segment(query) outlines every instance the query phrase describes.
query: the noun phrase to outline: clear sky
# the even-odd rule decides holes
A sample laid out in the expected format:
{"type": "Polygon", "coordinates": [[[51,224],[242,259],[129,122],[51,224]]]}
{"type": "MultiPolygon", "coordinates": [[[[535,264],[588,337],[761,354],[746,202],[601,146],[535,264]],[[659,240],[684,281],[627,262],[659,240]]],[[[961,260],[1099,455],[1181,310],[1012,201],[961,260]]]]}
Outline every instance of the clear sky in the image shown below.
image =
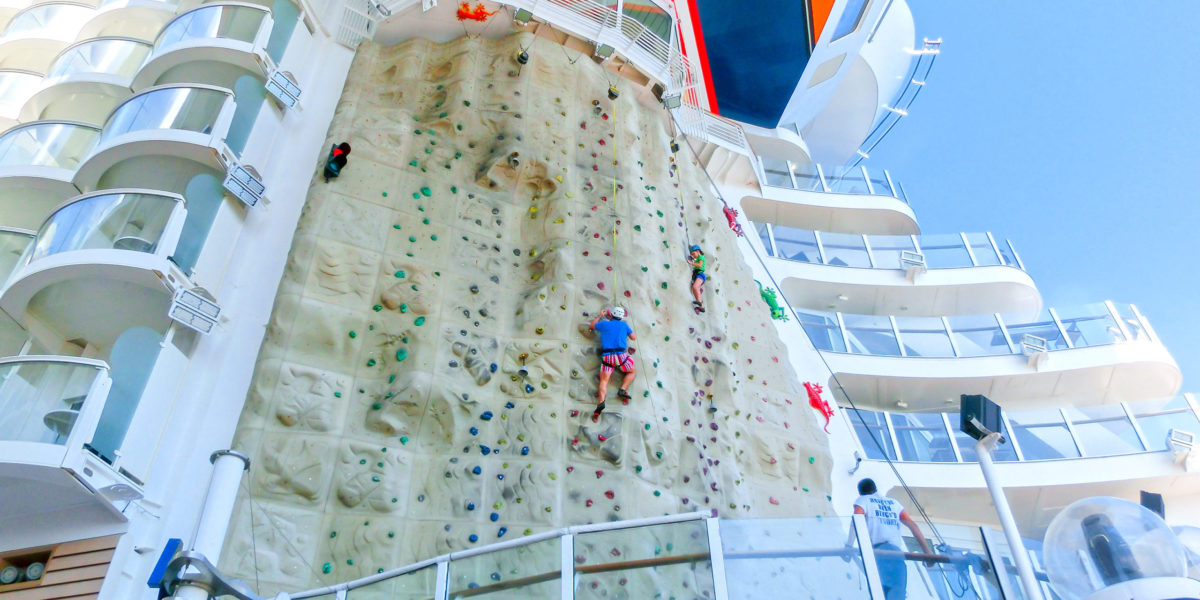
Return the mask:
{"type": "Polygon", "coordinates": [[[1200,392],[1200,166],[1200,2],[1153,0],[1138,2],[910,0],[918,37],[943,38],[942,50],[925,88],[906,116],[872,154],[867,166],[885,168],[904,185],[924,233],[989,231],[1012,240],[1049,307],[1070,306],[1105,300],[1136,304],[1175,357],[1184,374],[1183,391],[1200,392]]]}

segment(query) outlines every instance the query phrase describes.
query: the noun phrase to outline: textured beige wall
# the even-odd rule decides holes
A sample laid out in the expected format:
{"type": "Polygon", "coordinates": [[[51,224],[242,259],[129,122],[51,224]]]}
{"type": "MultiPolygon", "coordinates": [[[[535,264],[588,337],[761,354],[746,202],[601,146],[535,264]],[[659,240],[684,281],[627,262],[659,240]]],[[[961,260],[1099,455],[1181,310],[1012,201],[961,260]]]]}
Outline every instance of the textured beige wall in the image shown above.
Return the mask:
{"type": "Polygon", "coordinates": [[[417,39],[388,49],[366,43],[359,51],[331,129],[330,143],[348,140],[354,148],[342,177],[326,184],[315,177],[279,292],[234,446],[253,455],[248,498],[239,503],[223,561],[225,568],[269,593],[344,581],[435,555],[565,525],[712,509],[729,518],[827,514],[830,460],[827,439],[796,380],[750,274],[701,171],[688,160],[670,173],[670,120],[661,108],[638,105],[625,81],[616,105],[605,97],[609,82],[600,66],[542,38],[532,43],[532,62],[517,74],[513,54],[534,38],[521,34],[494,41],[463,38],[441,45],[417,39]],[[623,407],[612,394],[601,423],[590,422],[599,362],[587,322],[616,296],[638,335],[634,401],[623,407]],[[685,231],[709,256],[708,312],[697,316],[690,307],[685,231]],[[521,156],[517,169],[505,159],[514,151],[521,156]]]}

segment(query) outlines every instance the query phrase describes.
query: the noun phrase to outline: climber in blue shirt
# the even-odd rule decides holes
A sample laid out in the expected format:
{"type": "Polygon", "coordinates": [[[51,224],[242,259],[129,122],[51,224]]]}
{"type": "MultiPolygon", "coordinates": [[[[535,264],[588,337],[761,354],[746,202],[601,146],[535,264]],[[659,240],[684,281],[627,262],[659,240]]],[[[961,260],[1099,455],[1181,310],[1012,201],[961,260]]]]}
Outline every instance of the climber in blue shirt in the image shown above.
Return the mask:
{"type": "Polygon", "coordinates": [[[618,305],[610,310],[602,310],[589,324],[600,335],[601,349],[601,368],[598,394],[599,402],[592,416],[593,423],[597,421],[605,407],[608,381],[615,368],[619,368],[623,374],[623,378],[617,394],[624,404],[628,404],[630,397],[628,389],[635,377],[636,371],[633,359],[628,354],[628,341],[637,339],[631,327],[623,320],[626,315],[626,310],[618,305]]]}

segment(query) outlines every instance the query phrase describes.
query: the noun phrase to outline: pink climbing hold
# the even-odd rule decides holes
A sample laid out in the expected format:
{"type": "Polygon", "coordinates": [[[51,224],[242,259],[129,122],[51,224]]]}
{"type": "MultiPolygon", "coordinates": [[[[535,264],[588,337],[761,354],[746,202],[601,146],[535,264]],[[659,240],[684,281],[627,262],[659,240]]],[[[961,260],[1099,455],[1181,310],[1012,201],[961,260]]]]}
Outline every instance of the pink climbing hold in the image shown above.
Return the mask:
{"type": "Polygon", "coordinates": [[[773,505],[778,505],[780,504],[778,500],[777,499],[773,497],[769,497],[769,502],[773,505]]]}
{"type": "Polygon", "coordinates": [[[587,499],[585,503],[586,508],[587,507],[589,507],[593,506],[593,500],[589,499],[587,499]]]}
{"type": "Polygon", "coordinates": [[[605,497],[611,500],[615,498],[615,494],[613,491],[609,490],[604,492],[605,497]]]}
{"type": "Polygon", "coordinates": [[[605,473],[601,470],[598,470],[594,472],[597,479],[601,478],[604,474],[605,473]]]}
{"type": "MultiPolygon", "coordinates": [[[[570,473],[574,471],[574,467],[572,466],[568,466],[566,469],[568,473],[570,473]]],[[[577,437],[576,440],[574,441],[577,441],[577,437]]]]}
{"type": "Polygon", "coordinates": [[[604,283],[602,282],[598,282],[597,285],[598,289],[603,290],[605,289],[604,283]]]}
{"type": "Polygon", "coordinates": [[[629,290],[625,290],[623,295],[627,298],[631,298],[631,293],[629,290]]]}
{"type": "Polygon", "coordinates": [[[598,439],[600,442],[604,442],[607,441],[608,438],[606,436],[602,435],[598,435],[598,439]]]}

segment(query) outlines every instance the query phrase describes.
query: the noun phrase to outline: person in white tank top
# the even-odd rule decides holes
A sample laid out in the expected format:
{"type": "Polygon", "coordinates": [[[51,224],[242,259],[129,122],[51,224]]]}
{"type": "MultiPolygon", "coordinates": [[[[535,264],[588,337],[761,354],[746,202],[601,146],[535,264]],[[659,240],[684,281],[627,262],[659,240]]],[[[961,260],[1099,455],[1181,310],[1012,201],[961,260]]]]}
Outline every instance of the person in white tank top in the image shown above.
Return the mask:
{"type": "Polygon", "coordinates": [[[908,515],[899,501],[880,494],[873,480],[866,478],[857,483],[860,495],[854,502],[854,514],[863,514],[866,522],[868,534],[876,556],[876,562],[886,600],[905,600],[907,588],[907,568],[903,556],[896,553],[905,551],[900,529],[902,524],[912,532],[925,554],[932,554],[932,550],[916,522],[908,515]]]}

